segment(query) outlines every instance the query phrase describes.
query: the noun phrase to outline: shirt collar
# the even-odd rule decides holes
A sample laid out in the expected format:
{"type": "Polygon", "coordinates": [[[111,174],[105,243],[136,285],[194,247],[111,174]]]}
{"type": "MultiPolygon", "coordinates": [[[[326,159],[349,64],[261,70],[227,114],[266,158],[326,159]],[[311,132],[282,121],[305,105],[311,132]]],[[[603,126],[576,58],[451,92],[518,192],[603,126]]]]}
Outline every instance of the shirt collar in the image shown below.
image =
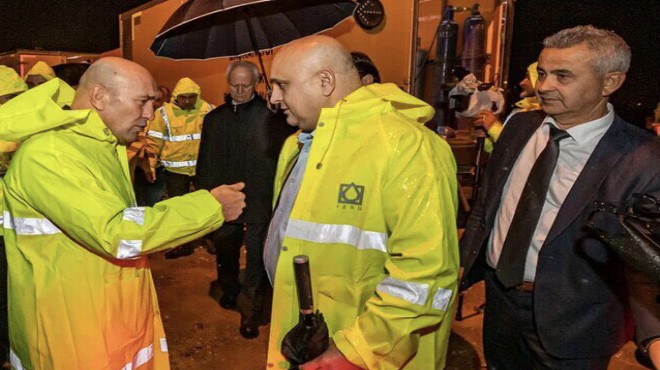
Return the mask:
{"type": "MultiPolygon", "coordinates": [[[[614,121],[614,111],[611,104],[607,102],[607,114],[600,118],[584,123],[577,125],[566,130],[577,144],[583,145],[595,139],[600,139],[606,132],[614,121]]],[[[543,123],[547,123],[559,128],[555,120],[550,116],[546,116],[543,123]]]]}

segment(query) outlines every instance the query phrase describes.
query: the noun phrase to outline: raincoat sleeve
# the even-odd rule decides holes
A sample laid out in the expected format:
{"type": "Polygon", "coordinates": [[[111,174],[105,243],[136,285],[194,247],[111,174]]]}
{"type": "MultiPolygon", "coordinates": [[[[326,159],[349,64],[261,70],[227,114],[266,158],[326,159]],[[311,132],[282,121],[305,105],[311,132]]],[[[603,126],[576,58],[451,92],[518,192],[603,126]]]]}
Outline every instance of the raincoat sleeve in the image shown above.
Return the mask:
{"type": "Polygon", "coordinates": [[[491,153],[494,147],[494,143],[496,143],[500,136],[503,129],[503,125],[497,120],[487,131],[488,136],[485,141],[485,149],[487,153],[491,153]]]}
{"type": "MultiPolygon", "coordinates": [[[[437,330],[437,325],[450,325],[452,307],[457,290],[458,268],[458,245],[455,219],[457,210],[456,166],[448,144],[437,138],[421,133],[418,135],[402,135],[390,152],[392,156],[383,187],[384,210],[389,236],[387,243],[388,260],[384,263],[388,276],[378,284],[376,291],[366,303],[364,312],[357,318],[353,326],[335,333],[333,339],[337,347],[349,361],[368,369],[400,369],[417,351],[419,337],[422,332],[437,330]]],[[[446,342],[437,345],[447,346],[446,342]]]]}
{"type": "MultiPolygon", "coordinates": [[[[60,141],[51,141],[44,145],[43,141],[30,148],[30,155],[17,156],[18,166],[26,171],[14,172],[11,179],[14,183],[12,195],[17,199],[21,199],[47,218],[55,227],[79,244],[100,255],[118,259],[130,259],[146,254],[170,248],[193,240],[217,229],[223,222],[222,207],[208,191],[199,191],[180,197],[175,197],[159,203],[152,207],[126,207],[125,191],[131,191],[129,182],[120,171],[115,179],[99,179],[94,174],[99,172],[87,158],[80,158],[81,154],[60,141]]],[[[25,217],[19,214],[13,217],[25,217]]]]}

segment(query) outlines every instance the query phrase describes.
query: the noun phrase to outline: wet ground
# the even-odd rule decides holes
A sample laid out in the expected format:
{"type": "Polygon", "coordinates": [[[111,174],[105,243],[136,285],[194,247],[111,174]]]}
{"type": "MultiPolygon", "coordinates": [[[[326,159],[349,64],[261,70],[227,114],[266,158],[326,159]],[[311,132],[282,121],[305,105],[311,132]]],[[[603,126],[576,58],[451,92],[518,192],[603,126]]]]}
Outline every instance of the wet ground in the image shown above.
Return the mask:
{"type": "MultiPolygon", "coordinates": [[[[165,260],[161,253],[152,257],[152,268],[168,341],[172,370],[265,370],[266,358],[268,326],[261,327],[261,334],[257,339],[249,340],[242,338],[238,331],[240,316],[238,312],[221,308],[208,294],[210,282],[216,278],[215,256],[209,255],[203,248],[198,248],[194,255],[173,260],[165,260]]],[[[485,369],[481,345],[481,327],[482,315],[475,310],[483,301],[483,287],[477,286],[467,293],[463,309],[465,320],[455,321],[449,347],[447,370],[470,370],[485,369]]],[[[630,343],[614,357],[608,370],[640,370],[645,369],[636,364],[633,357],[634,346],[630,343]]]]}

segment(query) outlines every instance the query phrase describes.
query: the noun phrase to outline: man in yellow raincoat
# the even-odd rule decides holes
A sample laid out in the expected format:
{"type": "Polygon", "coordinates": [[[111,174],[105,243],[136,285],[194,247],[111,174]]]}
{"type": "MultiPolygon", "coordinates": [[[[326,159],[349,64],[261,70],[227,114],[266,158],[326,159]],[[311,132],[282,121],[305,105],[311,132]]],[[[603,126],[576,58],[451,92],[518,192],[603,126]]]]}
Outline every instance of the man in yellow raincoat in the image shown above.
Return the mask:
{"type": "Polygon", "coordinates": [[[497,141],[506,123],[511,116],[516,113],[541,109],[535,90],[536,83],[538,79],[537,61],[528,66],[525,78],[518,84],[522,89],[520,94],[521,100],[515,103],[516,107],[507,118],[503,124],[495,114],[489,110],[482,110],[473,122],[473,126],[480,126],[484,128],[488,135],[486,142],[485,148],[488,153],[492,152],[494,143],[497,141]]]}
{"type": "Polygon", "coordinates": [[[164,201],[152,208],[136,207],[128,169],[125,145],[133,141],[153,116],[154,81],[147,70],[132,62],[118,58],[104,58],[94,63],[84,75],[70,110],[62,110],[55,101],[61,91],[61,81],[55,78],[0,107],[0,139],[21,142],[5,178],[4,225],[9,265],[9,298],[11,365],[16,370],[86,370],[169,369],[167,347],[148,261],[147,254],[173,247],[217,229],[223,221],[237,218],[245,205],[241,183],[202,191],[164,201]]]}
{"type": "Polygon", "coordinates": [[[429,105],[405,93],[392,84],[363,86],[349,54],[336,40],[321,35],[295,41],[280,50],[273,60],[271,77],[274,87],[271,103],[280,105],[287,116],[287,122],[302,130],[286,142],[279,159],[275,188],[280,189],[264,252],[265,267],[275,288],[268,355],[268,368],[289,369],[280,351],[283,336],[298,322],[298,305],[293,270],[293,256],[309,255],[314,304],[324,314],[332,341],[329,349],[316,359],[302,365],[300,369],[440,369],[444,367],[457,284],[458,258],[456,225],[457,198],[456,167],[449,145],[422,125],[434,115],[429,105]]]}
{"type": "Polygon", "coordinates": [[[56,74],[52,68],[49,65],[42,61],[37,61],[33,66],[27,73],[25,76],[25,81],[30,89],[40,85],[55,78],[56,74]]]}
{"type": "MultiPolygon", "coordinates": [[[[146,140],[148,148],[147,152],[156,153],[165,170],[165,180],[168,197],[180,196],[189,192],[195,172],[199,149],[203,121],[206,114],[213,109],[212,105],[201,99],[201,89],[194,81],[187,77],[179,80],[173,91],[171,102],[165,102],[162,107],[156,110],[153,121],[149,125],[146,140]]],[[[193,244],[186,244],[164,254],[166,258],[176,258],[192,254],[194,250],[193,244]]],[[[153,166],[150,172],[155,181],[156,170],[153,166]]]]}
{"type": "MultiPolygon", "coordinates": [[[[0,228],[0,364],[7,362],[9,359],[9,344],[7,314],[7,264],[4,240],[2,237],[4,229],[0,228]]],[[[0,64],[0,106],[27,90],[27,86],[14,69],[0,64]]],[[[0,178],[4,177],[10,163],[11,157],[17,146],[13,142],[0,141],[0,178]]],[[[2,182],[0,182],[0,202],[2,199],[2,182]]],[[[3,206],[0,204],[0,210],[3,206]]]]}

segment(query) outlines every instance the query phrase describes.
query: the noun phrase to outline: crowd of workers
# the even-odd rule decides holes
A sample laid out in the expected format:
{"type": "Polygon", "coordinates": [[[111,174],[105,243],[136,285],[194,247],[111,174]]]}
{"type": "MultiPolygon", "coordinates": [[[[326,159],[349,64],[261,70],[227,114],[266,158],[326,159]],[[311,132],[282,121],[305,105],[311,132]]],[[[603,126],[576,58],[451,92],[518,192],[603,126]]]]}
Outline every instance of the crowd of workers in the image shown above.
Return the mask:
{"type": "MultiPolygon", "coordinates": [[[[299,369],[444,369],[454,305],[458,292],[485,278],[484,352],[489,369],[606,369],[612,355],[634,336],[643,358],[660,367],[660,289],[630,269],[588,227],[594,199],[629,207],[636,193],[660,195],[660,141],[618,117],[608,99],[624,83],[630,63],[630,48],[616,33],[582,25],[549,36],[538,59],[528,70],[517,111],[502,122],[486,110],[474,122],[485,127],[492,138],[492,153],[481,191],[459,244],[456,222],[458,188],[455,162],[448,143],[422,125],[435,115],[430,105],[385,82],[365,53],[349,53],[336,39],[310,35],[278,49],[269,75],[274,87],[268,102],[255,92],[261,76],[255,64],[243,60],[230,65],[226,76],[229,88],[225,103],[216,108],[202,99],[201,87],[189,78],[181,78],[173,90],[157,85],[147,69],[122,58],[104,57],[91,65],[74,90],[41,61],[22,80],[14,70],[0,65],[0,138],[4,234],[0,264],[0,283],[1,307],[0,350],[6,353],[13,369],[169,369],[168,350],[147,255],[165,250],[167,259],[189,256],[202,238],[209,238],[217,256],[218,278],[209,289],[222,308],[235,309],[242,294],[247,306],[241,309],[240,335],[249,339],[259,336],[259,327],[270,321],[267,368],[289,369],[280,349],[284,336],[299,320],[292,257],[309,255],[314,300],[328,323],[330,347],[299,369]],[[244,283],[238,281],[240,246],[248,249],[244,283]]],[[[601,229],[617,229],[615,217],[595,220],[601,229]]]]}

